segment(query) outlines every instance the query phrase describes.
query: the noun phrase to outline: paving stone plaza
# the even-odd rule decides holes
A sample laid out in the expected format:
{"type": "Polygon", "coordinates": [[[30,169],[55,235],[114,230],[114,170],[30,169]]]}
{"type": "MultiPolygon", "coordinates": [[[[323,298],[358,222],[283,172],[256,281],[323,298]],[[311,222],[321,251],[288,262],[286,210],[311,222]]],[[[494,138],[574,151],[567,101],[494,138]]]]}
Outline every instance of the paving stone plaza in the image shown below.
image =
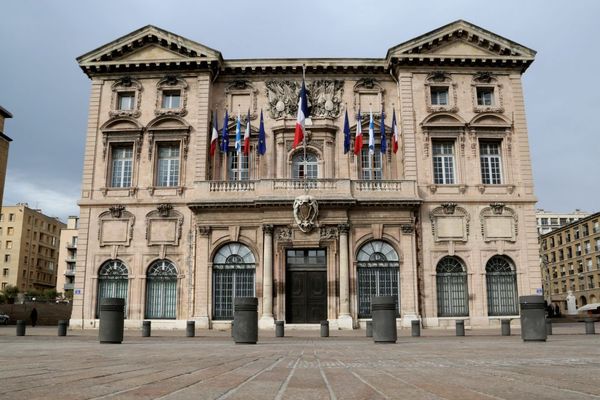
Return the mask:
{"type": "Polygon", "coordinates": [[[513,328],[511,337],[501,336],[499,329],[467,330],[466,337],[456,337],[453,330],[424,330],[421,337],[410,337],[410,329],[400,329],[397,344],[376,344],[361,331],[331,331],[330,338],[320,338],[318,330],[286,330],[286,338],[275,338],[273,332],[261,332],[257,345],[235,345],[228,331],[196,330],[196,337],[187,338],[184,331],[153,331],[151,338],[142,338],[140,330],[126,330],[123,344],[99,344],[96,330],[69,330],[67,337],[57,337],[56,327],[27,327],[26,337],[15,337],[15,326],[0,327],[0,399],[341,399],[584,399],[600,397],[600,335],[585,335],[583,323],[554,324],[554,334],[545,342],[522,342],[518,329],[513,328]]]}

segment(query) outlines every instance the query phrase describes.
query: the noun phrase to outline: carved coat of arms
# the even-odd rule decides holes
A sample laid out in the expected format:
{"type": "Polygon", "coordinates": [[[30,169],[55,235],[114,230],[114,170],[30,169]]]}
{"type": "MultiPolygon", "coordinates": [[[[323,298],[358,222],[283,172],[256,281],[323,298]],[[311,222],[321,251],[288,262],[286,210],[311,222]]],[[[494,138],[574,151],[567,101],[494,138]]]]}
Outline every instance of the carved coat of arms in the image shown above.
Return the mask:
{"type": "Polygon", "coordinates": [[[294,217],[299,229],[306,233],[310,232],[314,228],[318,213],[318,203],[312,196],[306,195],[301,195],[294,200],[293,211],[294,217]]]}

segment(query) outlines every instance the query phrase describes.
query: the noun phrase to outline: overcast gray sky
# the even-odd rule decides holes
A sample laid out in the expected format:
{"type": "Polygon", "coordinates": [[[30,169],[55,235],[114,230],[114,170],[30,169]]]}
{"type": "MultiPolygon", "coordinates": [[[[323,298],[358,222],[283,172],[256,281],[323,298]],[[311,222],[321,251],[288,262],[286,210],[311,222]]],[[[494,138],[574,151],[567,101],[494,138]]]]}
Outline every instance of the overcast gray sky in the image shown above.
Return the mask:
{"type": "Polygon", "coordinates": [[[558,211],[570,211],[578,208],[592,212],[600,210],[600,132],[598,125],[600,83],[596,71],[600,64],[599,26],[600,1],[505,0],[501,1],[367,1],[363,0],[327,1],[207,1],[145,0],[61,1],[7,0],[2,2],[2,20],[0,24],[0,104],[15,116],[5,124],[5,133],[14,139],[11,146],[3,204],[26,202],[64,220],[67,215],[77,215],[90,82],[77,65],[74,58],[147,24],[152,24],[221,51],[224,58],[317,57],[384,57],[388,48],[458,19],[463,19],[538,51],[536,60],[523,77],[538,207],[558,211]]]}

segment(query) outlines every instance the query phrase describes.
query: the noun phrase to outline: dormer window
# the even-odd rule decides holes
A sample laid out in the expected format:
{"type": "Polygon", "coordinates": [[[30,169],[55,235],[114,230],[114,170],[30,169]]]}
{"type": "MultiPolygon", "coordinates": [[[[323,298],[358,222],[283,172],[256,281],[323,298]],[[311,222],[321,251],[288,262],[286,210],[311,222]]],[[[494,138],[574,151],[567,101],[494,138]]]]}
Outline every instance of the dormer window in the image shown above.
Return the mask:
{"type": "Polygon", "coordinates": [[[170,91],[163,91],[162,106],[163,109],[176,109],[180,108],[181,102],[181,90],[170,91]]]}
{"type": "Polygon", "coordinates": [[[117,109],[123,111],[130,111],[134,109],[135,103],[135,92],[120,92],[118,94],[117,109]]]}
{"type": "Polygon", "coordinates": [[[477,96],[477,105],[480,106],[494,106],[494,88],[492,87],[478,87],[476,88],[477,96]]]}
{"type": "Polygon", "coordinates": [[[449,103],[449,90],[447,86],[430,86],[431,96],[431,105],[436,106],[447,106],[449,103]]]}

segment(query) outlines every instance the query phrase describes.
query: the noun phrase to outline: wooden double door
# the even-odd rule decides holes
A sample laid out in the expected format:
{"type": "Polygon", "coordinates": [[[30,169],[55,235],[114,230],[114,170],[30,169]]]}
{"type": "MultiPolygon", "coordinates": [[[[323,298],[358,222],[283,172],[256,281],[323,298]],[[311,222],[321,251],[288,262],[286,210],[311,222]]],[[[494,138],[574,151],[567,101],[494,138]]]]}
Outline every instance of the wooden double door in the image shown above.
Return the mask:
{"type": "Polygon", "coordinates": [[[286,265],[286,323],[318,323],[323,320],[327,320],[327,276],[325,250],[319,249],[314,249],[298,250],[288,250],[288,255],[286,265]]]}

